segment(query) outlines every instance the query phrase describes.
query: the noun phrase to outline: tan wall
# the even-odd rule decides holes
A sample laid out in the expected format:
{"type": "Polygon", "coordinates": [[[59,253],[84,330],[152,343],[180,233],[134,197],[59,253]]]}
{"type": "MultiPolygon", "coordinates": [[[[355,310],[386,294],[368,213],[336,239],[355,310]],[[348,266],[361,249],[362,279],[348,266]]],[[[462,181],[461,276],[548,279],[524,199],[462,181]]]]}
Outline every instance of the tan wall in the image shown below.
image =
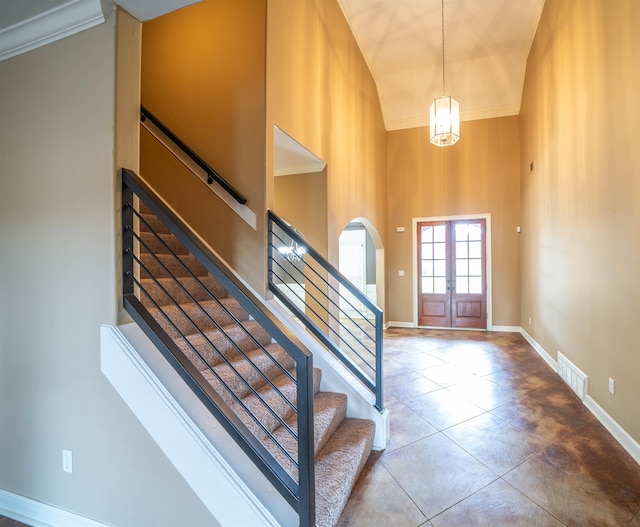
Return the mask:
{"type": "MultiPolygon", "coordinates": [[[[1,94],[0,160],[0,383],[0,489],[119,527],[212,525],[211,515],[182,479],[100,371],[99,325],[116,323],[116,243],[116,167],[114,163],[116,98],[116,28],[114,15],[109,22],[0,63],[1,94]],[[72,450],[74,473],[65,474],[61,466],[62,449],[72,450]]],[[[129,42],[119,40],[120,49],[136,49],[135,24],[128,24],[129,42]]],[[[135,164],[135,156],[124,156],[125,146],[118,144],[119,157],[135,164]]]]}
{"type": "Polygon", "coordinates": [[[327,252],[327,184],[326,171],[313,173],[289,175],[276,177],[274,181],[274,212],[291,224],[304,236],[306,241],[317,251],[326,258],[327,252]]]}
{"type": "Polygon", "coordinates": [[[327,163],[327,238],[329,261],[337,265],[339,235],[349,221],[357,217],[366,218],[372,223],[386,242],[386,136],[375,84],[336,0],[270,0],[268,4],[267,109],[267,205],[273,207],[273,125],[277,126],[327,163]]]}
{"type": "Polygon", "coordinates": [[[547,0],[528,61],[521,113],[521,178],[523,213],[522,258],[522,325],[554,358],[558,349],[589,376],[589,395],[636,440],[640,442],[640,353],[638,343],[638,314],[640,310],[640,163],[638,152],[640,141],[640,31],[640,3],[636,0],[547,0]],[[608,377],[616,379],[615,395],[608,394],[608,377]],[[529,162],[534,161],[534,172],[529,172],[529,162]]]}
{"type": "Polygon", "coordinates": [[[247,205],[257,214],[257,230],[253,230],[201,182],[167,154],[148,133],[143,132],[141,138],[141,173],[211,245],[226,260],[257,290],[264,290],[266,273],[265,192],[265,90],[266,0],[212,0],[199,3],[145,23],[143,27],[142,71],[142,103],[215,170],[248,199],[247,205]]]}
{"type": "Polygon", "coordinates": [[[461,140],[451,147],[439,148],[429,144],[428,127],[424,127],[388,132],[388,200],[389,204],[387,257],[388,303],[387,320],[394,322],[412,323],[414,319],[414,289],[417,283],[414,275],[412,218],[481,214],[491,213],[493,325],[520,326],[519,236],[515,231],[520,222],[519,143],[518,116],[461,123],[461,140]],[[405,232],[397,233],[396,227],[405,227],[405,232]],[[397,276],[400,269],[405,271],[404,277],[397,276]]]}

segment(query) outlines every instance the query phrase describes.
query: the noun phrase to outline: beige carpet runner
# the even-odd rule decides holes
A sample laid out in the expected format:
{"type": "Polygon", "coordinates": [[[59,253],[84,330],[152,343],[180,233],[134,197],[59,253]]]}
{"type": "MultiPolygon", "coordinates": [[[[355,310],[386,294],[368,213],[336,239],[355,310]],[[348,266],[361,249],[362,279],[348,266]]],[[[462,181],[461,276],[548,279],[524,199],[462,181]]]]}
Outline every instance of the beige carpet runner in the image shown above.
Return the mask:
{"type": "MultiPolygon", "coordinates": [[[[297,459],[297,443],[281,420],[296,432],[296,415],[292,408],[296,401],[296,391],[294,362],[288,355],[256,321],[250,318],[246,312],[167,229],[153,214],[143,207],[141,226],[141,260],[147,271],[141,270],[141,281],[148,294],[140,293],[140,299],[157,321],[227,404],[297,482],[298,475],[295,466],[284,452],[269,437],[265,429],[273,435],[293,459],[297,459]],[[160,239],[146,228],[145,221],[159,235],[160,239]],[[167,271],[179,279],[177,283],[167,271]],[[256,417],[250,416],[245,407],[256,417]]],[[[314,374],[314,431],[316,486],[316,526],[331,527],[336,524],[357,479],[371,451],[375,424],[369,420],[346,418],[347,397],[343,394],[319,391],[322,371],[315,369],[314,374]]]]}

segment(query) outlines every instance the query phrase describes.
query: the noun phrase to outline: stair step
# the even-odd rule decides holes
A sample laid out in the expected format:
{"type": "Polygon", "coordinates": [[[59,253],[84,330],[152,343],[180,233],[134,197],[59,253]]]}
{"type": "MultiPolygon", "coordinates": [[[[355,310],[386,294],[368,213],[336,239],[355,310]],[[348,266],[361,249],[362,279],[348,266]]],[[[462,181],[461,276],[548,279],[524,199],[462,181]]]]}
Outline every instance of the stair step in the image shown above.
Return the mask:
{"type": "Polygon", "coordinates": [[[168,227],[164,225],[161,221],[142,204],[141,203],[140,210],[140,231],[142,232],[149,231],[150,229],[158,233],[167,234],[172,234],[168,227]]]}
{"type": "MultiPolygon", "coordinates": [[[[291,476],[298,480],[297,467],[281,449],[297,460],[297,415],[293,407],[297,407],[297,386],[295,382],[295,363],[288,354],[228,293],[149,210],[141,204],[141,239],[147,247],[142,246],[140,259],[147,270],[141,269],[141,301],[160,325],[239,418],[291,476]],[[221,332],[212,321],[223,327],[221,332]],[[148,232],[152,228],[158,235],[148,232]],[[174,277],[169,276],[164,265],[174,277]]],[[[335,527],[357,479],[372,449],[375,426],[371,420],[346,418],[347,398],[343,393],[320,392],[321,370],[313,368],[315,474],[316,478],[316,527],[335,527]]]]}
{"type": "Polygon", "coordinates": [[[222,383],[229,387],[239,398],[245,397],[251,393],[251,389],[257,390],[265,384],[267,379],[272,379],[295,367],[294,361],[280,345],[274,343],[267,346],[263,349],[256,349],[247,353],[247,359],[243,358],[228,363],[223,362],[213,367],[213,372],[203,371],[204,376],[214,387],[219,393],[224,389],[222,383]]]}
{"type": "MultiPolygon", "coordinates": [[[[297,402],[297,387],[287,375],[280,375],[271,381],[278,391],[271,386],[266,384],[257,390],[259,396],[251,394],[242,399],[242,405],[237,402],[227,390],[218,393],[234,410],[236,414],[248,427],[256,437],[264,441],[268,441],[262,429],[251,416],[247,414],[247,409],[261,424],[267,431],[272,432],[281,426],[278,417],[286,422],[294,413],[289,403],[295,406],[297,402]]],[[[321,369],[313,368],[313,395],[318,393],[322,374],[321,369]]]]}
{"type": "Polygon", "coordinates": [[[263,346],[271,344],[272,338],[255,320],[248,320],[239,325],[227,326],[223,328],[226,335],[219,331],[210,331],[203,334],[197,333],[174,341],[182,351],[197,368],[202,369],[202,360],[192,349],[196,349],[209,366],[214,366],[222,362],[221,355],[225,356],[228,360],[237,360],[242,356],[237,352],[236,346],[246,353],[256,349],[256,342],[263,346]]]}
{"type": "Polygon", "coordinates": [[[249,320],[249,315],[236,300],[230,297],[217,300],[206,300],[198,304],[192,303],[178,305],[166,305],[161,310],[157,308],[148,308],[151,314],[172,339],[177,339],[182,335],[186,336],[194,334],[199,331],[208,332],[218,330],[218,326],[223,327],[249,320]]]}
{"type": "MultiPolygon", "coordinates": [[[[326,445],[332,435],[346,418],[347,400],[346,394],[330,392],[318,392],[314,398],[314,450],[316,454],[326,445]]],[[[280,427],[273,432],[273,436],[289,453],[293,459],[297,458],[298,446],[296,440],[286,428],[280,427]]],[[[289,459],[272,442],[267,444],[268,449],[293,478],[297,480],[298,476],[297,469],[289,459]]],[[[290,429],[297,434],[297,420],[295,414],[286,421],[290,429]]]]}
{"type": "Polygon", "coordinates": [[[212,296],[220,299],[228,296],[227,292],[213,276],[204,276],[197,279],[192,277],[178,277],[177,281],[172,278],[159,278],[155,280],[150,278],[141,279],[142,289],[148,294],[141,294],[141,302],[148,308],[155,305],[162,306],[174,303],[171,299],[180,304],[186,303],[195,300],[199,302],[213,299],[212,296]]]}
{"type": "Polygon", "coordinates": [[[346,418],[316,457],[315,475],[316,483],[316,527],[332,527],[336,525],[357,480],[372,450],[375,427],[373,421],[362,419],[346,418]]]}
{"type": "Polygon", "coordinates": [[[141,253],[140,257],[143,267],[140,274],[141,278],[149,278],[154,275],[157,278],[167,278],[171,276],[180,277],[189,277],[193,275],[199,277],[208,275],[208,272],[204,266],[200,264],[196,257],[190,254],[185,255],[181,255],[177,258],[172,255],[166,254],[153,255],[148,253],[141,253]]]}
{"type": "Polygon", "coordinates": [[[185,246],[172,234],[159,233],[155,234],[151,232],[141,232],[140,236],[141,240],[141,252],[151,252],[157,254],[169,254],[171,253],[183,255],[189,254],[189,252],[185,246]]]}

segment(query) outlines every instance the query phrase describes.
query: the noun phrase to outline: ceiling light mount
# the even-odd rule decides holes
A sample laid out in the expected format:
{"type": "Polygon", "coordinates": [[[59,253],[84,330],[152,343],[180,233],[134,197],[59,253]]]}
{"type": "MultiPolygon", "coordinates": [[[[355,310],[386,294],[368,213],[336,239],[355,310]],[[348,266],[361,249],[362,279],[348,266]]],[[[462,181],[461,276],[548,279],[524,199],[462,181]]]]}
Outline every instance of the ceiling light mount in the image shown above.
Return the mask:
{"type": "Polygon", "coordinates": [[[430,107],[430,142],[437,146],[450,146],[456,143],[460,137],[460,119],[459,102],[450,96],[446,96],[445,69],[445,46],[444,11],[444,0],[441,0],[442,32],[442,96],[434,99],[430,107]]]}

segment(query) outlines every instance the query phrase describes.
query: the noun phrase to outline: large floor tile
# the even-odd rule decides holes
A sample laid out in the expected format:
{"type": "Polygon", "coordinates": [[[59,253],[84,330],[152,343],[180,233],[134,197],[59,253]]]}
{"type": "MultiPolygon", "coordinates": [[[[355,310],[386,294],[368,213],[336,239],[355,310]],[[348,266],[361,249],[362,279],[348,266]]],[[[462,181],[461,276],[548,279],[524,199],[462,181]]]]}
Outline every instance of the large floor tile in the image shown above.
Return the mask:
{"type": "Polygon", "coordinates": [[[336,527],[361,527],[379,525],[387,525],[397,527],[417,527],[425,524],[426,518],[396,481],[381,463],[376,463],[374,454],[374,460],[370,460],[365,467],[342,514],[336,527]]]}
{"type": "Polygon", "coordinates": [[[511,470],[535,454],[543,451],[546,446],[526,432],[493,415],[485,413],[446,430],[443,433],[497,474],[501,475],[511,470]]]}
{"type": "Polygon", "coordinates": [[[592,451],[595,458],[586,463],[574,448],[561,445],[555,445],[534,456],[504,476],[506,481],[563,522],[569,527],[615,527],[624,526],[629,523],[640,506],[640,475],[637,470],[628,470],[617,461],[614,456],[608,456],[602,451],[600,458],[592,451]]]}
{"type": "Polygon", "coordinates": [[[417,442],[384,455],[379,459],[383,465],[428,518],[434,517],[461,500],[469,496],[496,479],[496,475],[453,442],[441,434],[435,434],[417,442]]]}
{"type": "Polygon", "coordinates": [[[397,402],[388,405],[390,416],[390,437],[385,452],[390,452],[399,448],[415,442],[438,432],[436,428],[414,412],[401,402],[397,402]]]}
{"type": "Polygon", "coordinates": [[[451,386],[447,389],[484,410],[491,410],[504,405],[510,404],[516,401],[518,397],[511,389],[507,387],[482,378],[476,378],[469,381],[451,386]]]}
{"type": "Polygon", "coordinates": [[[445,429],[474,417],[485,411],[446,389],[442,389],[420,396],[409,399],[404,402],[408,407],[438,429],[439,430],[445,429]]]}
{"type": "Polygon", "coordinates": [[[497,480],[491,484],[430,520],[434,527],[564,527],[561,522],[502,480],[497,480]]]}

